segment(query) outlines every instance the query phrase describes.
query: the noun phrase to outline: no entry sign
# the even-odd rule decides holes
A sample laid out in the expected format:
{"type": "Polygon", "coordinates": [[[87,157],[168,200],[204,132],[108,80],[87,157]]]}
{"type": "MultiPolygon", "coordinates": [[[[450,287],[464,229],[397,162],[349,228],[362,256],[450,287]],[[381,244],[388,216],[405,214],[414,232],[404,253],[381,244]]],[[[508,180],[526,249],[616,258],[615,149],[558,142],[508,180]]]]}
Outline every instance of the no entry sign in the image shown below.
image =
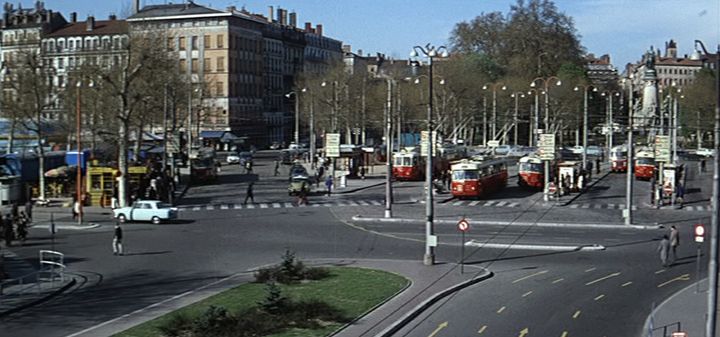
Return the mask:
{"type": "Polygon", "coordinates": [[[466,232],[469,228],[469,223],[466,219],[462,218],[458,223],[457,226],[459,231],[466,232]]]}

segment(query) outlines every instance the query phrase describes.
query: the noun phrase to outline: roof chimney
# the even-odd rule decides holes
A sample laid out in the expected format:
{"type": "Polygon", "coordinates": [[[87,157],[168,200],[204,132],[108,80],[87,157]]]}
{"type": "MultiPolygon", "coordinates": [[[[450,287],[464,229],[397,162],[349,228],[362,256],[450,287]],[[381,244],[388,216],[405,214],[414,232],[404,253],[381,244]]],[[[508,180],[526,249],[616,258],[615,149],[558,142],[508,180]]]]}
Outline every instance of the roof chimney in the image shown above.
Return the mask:
{"type": "Polygon", "coordinates": [[[320,36],[324,35],[323,34],[323,28],[322,24],[317,24],[316,27],[316,34],[320,36]]]}
{"type": "Polygon", "coordinates": [[[291,12],[289,15],[289,25],[293,27],[296,27],[297,25],[297,15],[295,12],[291,12]]]}
{"type": "Polygon", "coordinates": [[[278,11],[278,23],[280,23],[282,25],[287,25],[287,10],[279,8],[278,7],[277,13],[278,11]]]}
{"type": "Polygon", "coordinates": [[[72,12],[71,14],[70,12],[70,19],[71,23],[76,23],[77,21],[77,14],[76,12],[72,12]]]}
{"type": "Polygon", "coordinates": [[[109,20],[113,21],[117,19],[117,16],[114,14],[110,14],[109,16],[109,20]]]}
{"type": "Polygon", "coordinates": [[[132,11],[133,15],[138,13],[140,10],[140,0],[133,0],[133,6],[132,11]]]}
{"type": "Polygon", "coordinates": [[[95,27],[95,20],[94,16],[88,16],[86,23],[87,25],[86,30],[88,31],[92,31],[95,27]]]}
{"type": "Polygon", "coordinates": [[[49,24],[51,22],[52,16],[52,10],[48,10],[46,15],[46,20],[49,24]]]}
{"type": "Polygon", "coordinates": [[[274,8],[273,6],[269,6],[268,21],[268,22],[272,23],[274,19],[274,8]]]}
{"type": "Polygon", "coordinates": [[[304,31],[307,33],[310,33],[312,30],[312,26],[311,22],[305,22],[305,27],[304,31]]]}

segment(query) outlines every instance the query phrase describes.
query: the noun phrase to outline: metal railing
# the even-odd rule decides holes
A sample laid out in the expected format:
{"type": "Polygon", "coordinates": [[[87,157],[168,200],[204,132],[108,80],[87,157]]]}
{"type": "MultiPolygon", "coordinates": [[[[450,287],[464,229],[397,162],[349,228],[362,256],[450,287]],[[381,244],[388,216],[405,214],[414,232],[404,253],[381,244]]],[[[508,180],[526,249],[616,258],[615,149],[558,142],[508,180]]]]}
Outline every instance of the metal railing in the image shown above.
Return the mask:
{"type": "Polygon", "coordinates": [[[671,337],[672,333],[674,332],[679,332],[681,331],[681,322],[676,322],[672,323],[656,328],[652,329],[652,337],[657,337],[655,333],[655,331],[663,330],[662,331],[662,335],[659,337],[671,337]],[[675,331],[668,329],[674,326],[676,326],[676,327],[675,331]],[[668,332],[670,332],[669,336],[668,332]]]}
{"type": "Polygon", "coordinates": [[[55,282],[59,281],[61,285],[65,281],[64,272],[66,267],[64,263],[64,254],[55,251],[45,250],[39,250],[40,269],[16,278],[5,280],[0,282],[0,296],[6,296],[19,295],[31,292],[40,292],[44,289],[51,289],[55,286],[55,282]],[[46,287],[49,282],[50,287],[46,287]]]}

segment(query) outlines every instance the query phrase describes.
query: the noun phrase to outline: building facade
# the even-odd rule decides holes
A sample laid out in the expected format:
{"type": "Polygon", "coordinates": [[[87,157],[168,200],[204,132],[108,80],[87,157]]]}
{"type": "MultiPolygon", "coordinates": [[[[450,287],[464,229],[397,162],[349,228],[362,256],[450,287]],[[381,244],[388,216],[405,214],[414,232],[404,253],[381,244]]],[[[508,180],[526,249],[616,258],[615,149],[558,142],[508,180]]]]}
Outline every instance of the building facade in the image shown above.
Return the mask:
{"type": "Polygon", "coordinates": [[[597,87],[606,87],[612,83],[617,83],[618,79],[618,73],[616,68],[611,63],[610,55],[605,54],[596,59],[595,54],[588,54],[585,58],[586,62],[585,67],[586,72],[591,84],[597,87]]]}

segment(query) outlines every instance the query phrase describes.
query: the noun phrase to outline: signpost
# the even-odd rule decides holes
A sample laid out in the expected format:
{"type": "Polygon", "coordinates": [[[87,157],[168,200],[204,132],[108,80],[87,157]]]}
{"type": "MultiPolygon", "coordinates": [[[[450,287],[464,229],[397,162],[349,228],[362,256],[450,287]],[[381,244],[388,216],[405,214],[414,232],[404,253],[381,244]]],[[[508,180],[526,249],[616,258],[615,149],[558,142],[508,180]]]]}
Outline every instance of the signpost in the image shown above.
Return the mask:
{"type": "Polygon", "coordinates": [[[697,244],[697,251],[696,255],[697,257],[696,261],[697,263],[697,271],[698,278],[697,276],[698,281],[696,283],[696,293],[700,292],[700,277],[701,267],[701,245],[704,241],[705,229],[703,224],[696,224],[694,227],[694,240],[697,244]]]}
{"type": "Polygon", "coordinates": [[[325,149],[326,157],[331,157],[335,158],[340,157],[340,133],[327,133],[325,136],[325,149]]]}
{"type": "MultiPolygon", "coordinates": [[[[430,137],[428,137],[428,131],[421,131],[421,156],[426,157],[427,157],[428,153],[428,143],[430,137]]],[[[432,135],[433,153],[437,154],[436,148],[437,138],[437,132],[433,132],[432,135]]]]}
{"type": "Polygon", "coordinates": [[[461,218],[463,219],[460,219],[457,225],[458,230],[462,232],[461,241],[461,258],[460,262],[461,268],[461,274],[465,273],[464,272],[464,256],[465,236],[465,232],[469,230],[469,223],[465,218],[461,218]]]}
{"type": "Polygon", "coordinates": [[[670,137],[663,135],[655,135],[655,148],[654,153],[656,162],[670,162],[670,137]]]}
{"type": "Polygon", "coordinates": [[[550,172],[549,165],[549,161],[554,160],[555,156],[555,135],[546,133],[540,135],[539,149],[540,155],[540,159],[544,161],[544,193],[543,197],[544,201],[549,201],[549,193],[548,189],[550,172]]]}

